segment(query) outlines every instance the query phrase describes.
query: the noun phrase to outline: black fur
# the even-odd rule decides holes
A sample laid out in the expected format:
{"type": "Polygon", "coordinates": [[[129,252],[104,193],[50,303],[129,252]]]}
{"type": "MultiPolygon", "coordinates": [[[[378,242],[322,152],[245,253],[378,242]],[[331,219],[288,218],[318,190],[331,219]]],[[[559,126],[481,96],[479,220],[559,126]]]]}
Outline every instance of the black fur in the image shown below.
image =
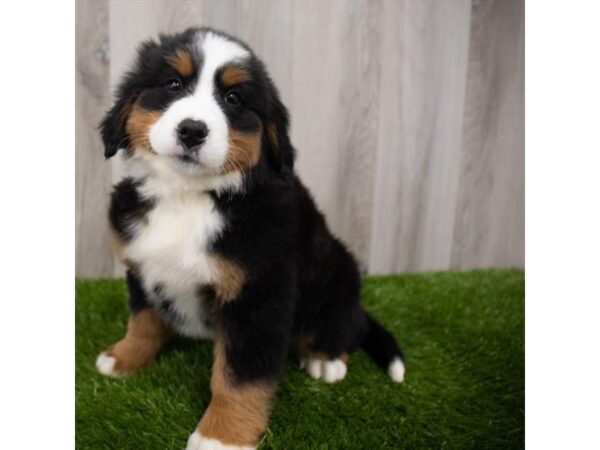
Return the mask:
{"type": "Polygon", "coordinates": [[[121,239],[127,241],[132,238],[134,232],[133,227],[138,221],[143,220],[146,215],[154,206],[154,202],[152,199],[144,198],[139,194],[138,188],[143,181],[130,178],[125,178],[115,186],[112,193],[109,211],[109,218],[111,226],[121,239]]]}
{"type": "Polygon", "coordinates": [[[377,321],[367,314],[368,331],[361,345],[378,366],[385,370],[388,368],[392,360],[397,357],[404,361],[404,355],[399,348],[393,336],[378,323],[377,321]]]}
{"type": "Polygon", "coordinates": [[[130,309],[132,313],[136,313],[139,311],[149,307],[150,306],[147,300],[146,294],[139,278],[139,277],[134,274],[132,270],[128,270],[126,273],[126,279],[129,292],[129,303],[130,309]]]}
{"type": "MultiPolygon", "coordinates": [[[[215,93],[229,121],[229,126],[238,130],[255,130],[262,125],[263,135],[260,162],[247,173],[244,192],[210,193],[227,226],[212,245],[211,252],[235,262],[245,270],[247,279],[238,298],[224,303],[216,301],[210,286],[199,286],[200,298],[210,298],[213,326],[225,335],[227,361],[237,382],[275,379],[280,376],[288,351],[296,339],[308,338],[311,352],[325,354],[332,359],[354,351],[362,345],[371,357],[384,369],[401,353],[392,336],[364,312],[360,304],[360,277],[356,261],[344,245],[329,232],[324,217],[318,210],[311,196],[293,171],[294,151],[288,136],[288,113],[262,63],[254,55],[245,66],[252,74],[252,81],[237,88],[244,100],[243,107],[233,107],[222,102],[225,87],[217,85],[215,93]],[[269,123],[276,129],[276,146],[266,134],[269,123]]],[[[177,36],[161,37],[160,43],[146,42],[140,49],[138,61],[118,90],[116,103],[101,124],[107,157],[111,156],[127,142],[122,120],[122,110],[132,98],[148,108],[161,109],[178,97],[166,95],[161,86],[173,74],[164,63],[165,55],[180,47],[189,48],[194,34],[207,29],[193,29],[177,36]]],[[[138,190],[143,180],[124,179],[114,190],[110,210],[111,225],[123,239],[131,239],[134,222],[141,221],[153,205],[153,200],[141,197],[138,190]]],[[[141,298],[138,294],[140,284],[129,281],[132,297],[141,298]]],[[[196,71],[202,68],[202,55],[195,55],[196,71]]],[[[185,80],[185,89],[191,89],[194,77],[185,80]]],[[[168,311],[168,298],[163,308],[168,311]]],[[[140,305],[136,300],[132,311],[140,305]]]]}

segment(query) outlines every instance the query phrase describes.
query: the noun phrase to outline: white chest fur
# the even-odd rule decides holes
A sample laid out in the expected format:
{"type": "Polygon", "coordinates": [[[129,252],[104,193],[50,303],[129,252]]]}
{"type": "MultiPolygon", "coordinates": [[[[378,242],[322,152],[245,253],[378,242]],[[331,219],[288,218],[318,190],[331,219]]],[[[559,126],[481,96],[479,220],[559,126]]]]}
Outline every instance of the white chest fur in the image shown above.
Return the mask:
{"type": "Polygon", "coordinates": [[[167,309],[173,326],[184,335],[203,338],[211,336],[211,331],[206,322],[205,305],[200,296],[200,286],[213,283],[215,275],[207,250],[224,226],[223,219],[217,210],[211,197],[205,193],[189,193],[156,198],[155,207],[148,213],[147,218],[136,226],[135,235],[125,250],[125,256],[137,265],[150,301],[159,309],[167,309]]]}

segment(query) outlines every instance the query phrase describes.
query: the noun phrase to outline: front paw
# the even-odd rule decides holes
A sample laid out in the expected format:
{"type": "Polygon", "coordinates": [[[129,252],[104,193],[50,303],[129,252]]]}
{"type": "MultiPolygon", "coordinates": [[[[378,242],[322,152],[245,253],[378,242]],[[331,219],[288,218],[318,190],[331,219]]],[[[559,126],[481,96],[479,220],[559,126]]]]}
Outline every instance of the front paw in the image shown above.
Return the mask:
{"type": "Polygon", "coordinates": [[[198,431],[194,431],[190,436],[188,440],[187,445],[185,450],[255,450],[257,447],[249,446],[241,446],[225,444],[220,441],[219,440],[205,437],[198,431]]]}
{"type": "Polygon", "coordinates": [[[151,362],[154,358],[159,348],[159,343],[152,339],[126,337],[97,356],[96,367],[99,372],[106,376],[118,378],[126,376],[142,368],[151,362]]]}
{"type": "Polygon", "coordinates": [[[115,367],[117,361],[115,357],[110,355],[106,351],[99,354],[96,360],[96,367],[99,372],[104,375],[110,377],[117,378],[125,376],[126,374],[118,371],[115,367]]]}

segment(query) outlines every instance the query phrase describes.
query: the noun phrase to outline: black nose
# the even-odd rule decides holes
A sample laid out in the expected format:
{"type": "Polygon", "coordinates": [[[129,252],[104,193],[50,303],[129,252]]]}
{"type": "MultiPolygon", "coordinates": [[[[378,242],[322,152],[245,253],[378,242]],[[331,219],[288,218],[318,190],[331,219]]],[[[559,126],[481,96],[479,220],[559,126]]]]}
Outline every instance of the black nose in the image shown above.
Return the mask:
{"type": "Polygon", "coordinates": [[[190,150],[204,142],[209,132],[208,128],[204,122],[197,120],[189,119],[185,119],[177,126],[177,134],[180,141],[185,146],[187,150],[190,150]]]}

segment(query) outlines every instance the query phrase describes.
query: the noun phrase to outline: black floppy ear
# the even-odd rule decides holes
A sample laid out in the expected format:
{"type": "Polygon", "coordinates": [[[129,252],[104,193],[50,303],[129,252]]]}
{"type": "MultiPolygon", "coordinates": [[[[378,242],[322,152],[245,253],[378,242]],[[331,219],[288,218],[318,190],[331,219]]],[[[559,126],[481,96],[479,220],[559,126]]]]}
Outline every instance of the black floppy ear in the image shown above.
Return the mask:
{"type": "Polygon", "coordinates": [[[139,94],[144,82],[153,71],[153,66],[160,57],[160,48],[158,43],[151,39],[143,42],[138,48],[136,60],[131,71],[125,74],[118,88],[115,96],[116,100],[113,106],[106,114],[101,122],[99,127],[105,150],[105,156],[107,159],[115,155],[120,148],[127,148],[129,144],[125,127],[132,108],[139,94]]]}
{"type": "Polygon", "coordinates": [[[107,159],[115,155],[120,148],[127,148],[129,144],[127,135],[125,130],[126,122],[135,99],[135,94],[128,97],[121,95],[110,110],[105,115],[100,125],[100,131],[105,150],[104,154],[107,159]]]}
{"type": "Polygon", "coordinates": [[[289,136],[289,116],[286,108],[281,101],[275,88],[273,86],[273,95],[270,104],[270,113],[264,124],[267,150],[269,159],[278,171],[282,172],[285,168],[292,170],[294,165],[295,151],[291,144],[289,136]]]}

